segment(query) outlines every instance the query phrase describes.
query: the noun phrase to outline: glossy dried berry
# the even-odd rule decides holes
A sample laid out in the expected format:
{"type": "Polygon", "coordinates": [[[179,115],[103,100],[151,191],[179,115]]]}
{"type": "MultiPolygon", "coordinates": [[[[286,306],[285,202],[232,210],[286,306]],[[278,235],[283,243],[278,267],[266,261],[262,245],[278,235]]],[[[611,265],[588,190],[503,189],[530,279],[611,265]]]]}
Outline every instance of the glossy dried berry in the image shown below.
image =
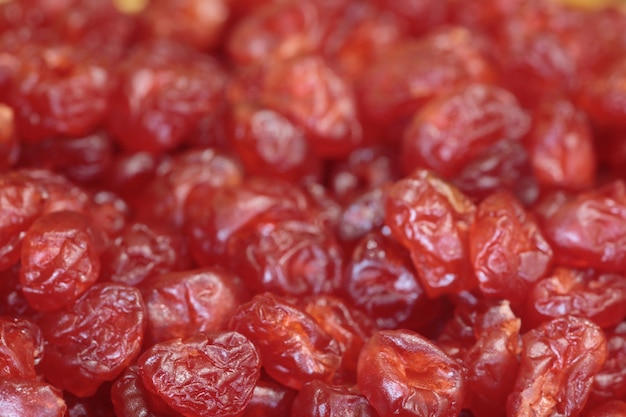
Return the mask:
{"type": "Polygon", "coordinates": [[[248,292],[242,281],[230,272],[215,268],[200,269],[164,274],[152,278],[142,286],[142,292],[147,311],[148,322],[146,336],[146,340],[150,343],[156,343],[175,338],[188,338],[200,332],[207,333],[224,329],[236,307],[249,300],[248,292]]]}
{"type": "Polygon", "coordinates": [[[592,386],[589,398],[588,405],[597,405],[605,403],[611,400],[621,399],[626,397],[626,323],[622,322],[613,328],[605,331],[607,343],[608,356],[601,369],[595,376],[592,386]]]}
{"type": "Polygon", "coordinates": [[[43,332],[45,343],[44,358],[42,362],[43,373],[47,380],[79,397],[86,397],[94,394],[103,382],[114,380],[139,353],[142,345],[146,318],[145,307],[139,290],[126,286],[114,284],[96,284],[67,309],[46,314],[40,318],[38,322],[43,332]]]}
{"type": "Polygon", "coordinates": [[[160,397],[172,408],[184,415],[192,415],[200,417],[235,417],[241,415],[252,396],[254,387],[259,377],[261,363],[255,347],[247,338],[236,332],[223,332],[206,335],[200,334],[187,339],[174,339],[154,345],[143,353],[138,361],[139,370],[146,389],[160,397]]]}
{"type": "Polygon", "coordinates": [[[23,319],[4,317],[0,317],[0,378],[19,378],[35,380],[37,377],[35,368],[40,362],[43,356],[44,347],[42,334],[40,328],[29,320],[23,319]]]}
{"type": "Polygon", "coordinates": [[[279,417],[291,417],[292,403],[298,392],[270,380],[260,379],[255,386],[252,398],[245,411],[242,417],[264,417],[268,416],[279,417]]]}
{"type": "Polygon", "coordinates": [[[531,326],[547,320],[569,314],[589,319],[602,328],[614,326],[623,320],[626,316],[626,277],[620,274],[612,273],[602,273],[592,270],[580,270],[558,267],[547,277],[537,282],[532,289],[527,300],[525,320],[531,326]]]}
{"type": "Polygon", "coordinates": [[[337,385],[333,385],[320,381],[315,380],[307,383],[300,389],[292,405],[293,415],[296,414],[303,417],[377,417],[378,415],[364,396],[359,393],[356,387],[337,385]]]}
{"type": "Polygon", "coordinates": [[[67,407],[63,399],[61,390],[50,384],[41,381],[10,378],[2,378],[0,381],[0,407],[4,416],[9,417],[66,417],[67,407]]]}
{"type": "Polygon", "coordinates": [[[432,297],[447,293],[452,293],[473,288],[476,284],[469,259],[468,246],[468,230],[474,219],[476,207],[469,199],[453,186],[428,170],[417,170],[410,176],[397,182],[391,187],[386,202],[385,224],[390,228],[392,236],[410,251],[411,258],[427,294],[432,297]]]}
{"type": "Polygon", "coordinates": [[[482,294],[488,297],[506,299],[517,306],[522,304],[532,285],[548,273],[552,264],[553,251],[543,236],[538,225],[519,202],[510,193],[494,193],[482,201],[478,206],[475,220],[469,229],[469,254],[482,294]]]}
{"type": "Polygon", "coordinates": [[[94,284],[100,273],[100,261],[93,230],[85,218],[79,213],[68,211],[61,211],[48,214],[35,221],[24,236],[21,252],[21,263],[20,280],[24,294],[30,305],[36,310],[45,312],[58,310],[71,304],[94,284]]]}
{"type": "Polygon", "coordinates": [[[358,386],[360,390],[380,416],[416,417],[426,415],[435,415],[443,417],[458,417],[462,407],[465,393],[465,381],[462,367],[447,355],[432,342],[417,333],[407,330],[380,330],[365,345],[359,357],[357,372],[358,386]]]}
{"type": "Polygon", "coordinates": [[[513,417],[531,416],[536,417],[560,415],[576,415],[580,413],[590,393],[594,377],[600,370],[607,356],[607,349],[605,337],[601,329],[590,321],[572,316],[567,316],[547,322],[523,335],[520,367],[514,389],[508,397],[507,415],[513,417]]]}
{"type": "Polygon", "coordinates": [[[230,327],[234,330],[243,334],[251,340],[259,352],[265,371],[278,382],[290,388],[300,389],[306,382],[317,379],[330,382],[341,365],[341,352],[337,343],[312,317],[286,300],[269,293],[256,296],[249,302],[238,307],[231,320],[230,327]]]}

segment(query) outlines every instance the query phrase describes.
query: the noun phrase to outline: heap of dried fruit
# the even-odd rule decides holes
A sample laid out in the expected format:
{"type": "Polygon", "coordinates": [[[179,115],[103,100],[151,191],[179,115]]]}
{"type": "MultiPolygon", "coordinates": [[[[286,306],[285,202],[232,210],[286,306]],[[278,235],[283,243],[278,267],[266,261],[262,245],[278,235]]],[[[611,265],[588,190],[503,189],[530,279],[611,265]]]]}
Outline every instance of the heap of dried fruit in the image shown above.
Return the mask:
{"type": "Polygon", "coordinates": [[[7,417],[616,417],[626,415],[626,13],[606,0],[601,7],[581,8],[553,0],[0,0],[0,415],[7,417]]]}

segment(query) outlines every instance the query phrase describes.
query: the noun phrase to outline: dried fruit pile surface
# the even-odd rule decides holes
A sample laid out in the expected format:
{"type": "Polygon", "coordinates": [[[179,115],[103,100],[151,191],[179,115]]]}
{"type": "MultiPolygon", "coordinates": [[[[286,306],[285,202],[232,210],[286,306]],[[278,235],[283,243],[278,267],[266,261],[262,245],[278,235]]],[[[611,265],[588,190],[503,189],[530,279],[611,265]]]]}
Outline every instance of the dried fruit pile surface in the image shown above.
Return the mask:
{"type": "Polygon", "coordinates": [[[624,417],[626,410],[626,12],[618,6],[579,8],[550,0],[15,0],[0,2],[0,416],[13,417],[624,417]]]}

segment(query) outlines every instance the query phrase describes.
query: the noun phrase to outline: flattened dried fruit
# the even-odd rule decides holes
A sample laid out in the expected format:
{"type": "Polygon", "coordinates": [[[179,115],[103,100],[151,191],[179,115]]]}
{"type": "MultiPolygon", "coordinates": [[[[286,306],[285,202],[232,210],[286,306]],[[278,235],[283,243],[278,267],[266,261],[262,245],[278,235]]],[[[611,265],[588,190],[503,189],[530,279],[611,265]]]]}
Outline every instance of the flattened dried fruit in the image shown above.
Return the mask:
{"type": "Polygon", "coordinates": [[[465,393],[465,379],[462,366],[448,356],[432,342],[417,333],[407,330],[380,330],[365,345],[359,357],[357,372],[358,386],[360,390],[380,416],[419,417],[424,416],[457,417],[461,411],[465,393]]]}
{"type": "Polygon", "coordinates": [[[209,417],[235,417],[240,415],[252,398],[254,387],[260,375],[260,360],[254,345],[245,337],[235,332],[224,332],[206,335],[200,334],[187,339],[174,339],[154,345],[143,353],[138,361],[140,373],[146,389],[162,398],[169,406],[186,416],[209,417]]]}

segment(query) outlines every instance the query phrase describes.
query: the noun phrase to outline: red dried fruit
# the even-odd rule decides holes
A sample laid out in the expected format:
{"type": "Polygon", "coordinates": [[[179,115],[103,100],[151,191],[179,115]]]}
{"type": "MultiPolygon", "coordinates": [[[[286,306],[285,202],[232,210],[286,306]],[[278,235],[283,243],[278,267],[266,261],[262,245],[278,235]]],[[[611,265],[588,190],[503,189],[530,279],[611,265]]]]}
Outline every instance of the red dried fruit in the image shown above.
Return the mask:
{"type": "Polygon", "coordinates": [[[242,417],[265,417],[269,416],[278,417],[291,417],[292,403],[298,392],[271,381],[260,379],[257,383],[254,389],[253,396],[242,417]]]}
{"type": "Polygon", "coordinates": [[[514,386],[519,366],[518,356],[520,352],[520,332],[521,320],[515,317],[507,302],[502,302],[488,308],[484,313],[478,315],[475,324],[476,342],[467,352],[464,357],[463,363],[467,371],[467,396],[466,403],[475,415],[483,417],[499,417],[506,414],[506,398],[514,386]]]}
{"type": "Polygon", "coordinates": [[[346,304],[342,299],[328,295],[319,295],[308,298],[303,309],[313,317],[324,330],[337,341],[342,355],[342,369],[349,371],[356,371],[357,361],[359,353],[364,344],[372,335],[377,328],[375,322],[362,312],[346,304]]]}
{"type": "Polygon", "coordinates": [[[597,73],[582,86],[580,96],[578,102],[581,107],[589,116],[592,121],[597,125],[617,130],[622,130],[626,124],[625,120],[626,116],[623,104],[626,99],[626,59],[621,59],[605,71],[597,73]]]}
{"type": "Polygon", "coordinates": [[[420,335],[408,330],[380,330],[366,344],[360,354],[357,371],[358,386],[360,390],[380,416],[415,417],[425,415],[437,415],[443,417],[459,417],[466,389],[462,367],[431,342],[420,335]]]}
{"type": "Polygon", "coordinates": [[[32,322],[25,319],[11,318],[2,316],[0,319],[0,379],[9,378],[37,379],[35,367],[39,364],[43,356],[44,347],[42,333],[38,326],[32,322]]]}
{"type": "Polygon", "coordinates": [[[284,115],[304,129],[309,145],[317,156],[332,158],[343,157],[362,143],[362,130],[357,115],[356,101],[349,85],[320,56],[312,55],[276,62],[266,70],[261,85],[260,103],[284,115]]]}
{"type": "Polygon", "coordinates": [[[408,326],[415,328],[426,323],[432,319],[439,310],[436,302],[429,301],[419,281],[408,252],[392,239],[378,232],[368,234],[360,240],[353,252],[352,257],[345,269],[340,289],[340,293],[352,304],[359,308],[375,321],[381,329],[391,329],[408,326]]]}
{"type": "Polygon", "coordinates": [[[159,396],[171,407],[184,415],[192,415],[200,417],[235,417],[241,415],[252,397],[254,387],[259,377],[261,364],[255,347],[247,338],[236,332],[224,332],[207,335],[199,334],[187,339],[176,339],[156,344],[144,352],[139,359],[138,363],[142,380],[147,390],[159,396]]]}
{"type": "Polygon", "coordinates": [[[59,211],[42,216],[33,223],[25,235],[22,243],[20,280],[24,294],[30,305],[36,310],[46,312],[58,310],[71,304],[94,284],[100,273],[100,261],[93,230],[85,217],[79,213],[68,211],[59,211]]]}
{"type": "Polygon", "coordinates": [[[63,399],[61,390],[47,383],[41,381],[9,378],[0,378],[0,408],[5,416],[10,417],[65,417],[67,409],[66,405],[63,399]]]}
{"type": "Polygon", "coordinates": [[[585,115],[566,99],[554,99],[545,101],[534,111],[532,127],[526,138],[527,147],[535,178],[542,187],[551,188],[560,188],[575,190],[588,188],[594,184],[596,173],[596,156],[594,148],[592,131],[585,115]]]}
{"type": "Polygon", "coordinates": [[[342,256],[341,249],[331,234],[318,225],[296,220],[277,221],[259,221],[238,230],[232,237],[227,247],[227,253],[230,260],[230,268],[241,277],[253,294],[269,291],[279,295],[299,296],[333,292],[338,285],[342,269],[342,256]]]}
{"type": "Polygon", "coordinates": [[[35,142],[49,137],[60,136],[78,137],[88,134],[104,120],[109,108],[110,95],[113,85],[113,77],[107,63],[91,52],[72,44],[53,43],[37,45],[33,51],[25,47],[22,54],[18,56],[20,66],[10,83],[6,98],[7,102],[14,110],[16,127],[20,137],[26,141],[35,142]]]}
{"type": "Polygon", "coordinates": [[[306,383],[299,391],[293,403],[292,409],[294,414],[304,417],[376,417],[379,416],[364,396],[359,393],[357,388],[339,385],[333,385],[317,380],[306,383]]]}
{"type": "Polygon", "coordinates": [[[43,315],[38,322],[43,332],[45,343],[44,358],[42,362],[42,370],[45,377],[56,386],[62,388],[79,397],[92,396],[103,382],[114,380],[139,353],[142,345],[145,325],[145,307],[139,290],[126,286],[111,284],[96,284],[67,309],[43,315]]]}
{"type": "Polygon", "coordinates": [[[616,181],[599,188],[579,194],[565,202],[553,211],[543,222],[543,229],[544,235],[551,245],[554,251],[554,259],[556,263],[565,266],[584,268],[591,267],[599,270],[620,273],[626,269],[626,186],[623,181],[616,181]]]}
{"type": "Polygon", "coordinates": [[[249,302],[238,307],[231,320],[230,327],[248,337],[254,344],[260,355],[265,371],[278,382],[290,388],[300,389],[306,382],[317,379],[329,382],[341,365],[341,354],[338,343],[323,330],[312,317],[286,300],[270,293],[265,293],[256,296],[249,302]]]}
{"type": "Polygon", "coordinates": [[[552,263],[553,252],[534,220],[510,193],[494,193],[481,202],[478,206],[476,217],[469,230],[469,253],[481,291],[486,297],[507,299],[515,306],[522,305],[533,283],[548,274],[552,263]]]}
{"type": "Polygon", "coordinates": [[[580,413],[590,393],[595,376],[600,370],[607,356],[606,340],[601,329],[590,321],[572,316],[567,316],[547,322],[523,335],[520,367],[514,389],[508,397],[507,415],[514,417],[531,416],[576,415],[580,413]]]}
{"type": "Polygon", "coordinates": [[[595,376],[589,398],[588,405],[598,405],[603,404],[611,400],[621,399],[626,397],[626,323],[622,322],[612,329],[606,330],[606,335],[608,355],[607,359],[600,370],[595,376]]]}
{"type": "Polygon", "coordinates": [[[529,126],[528,117],[512,94],[498,87],[485,84],[470,84],[439,96],[427,103],[415,116],[405,132],[402,145],[401,159],[405,173],[410,173],[418,167],[431,169],[445,178],[451,179],[458,175],[469,162],[477,159],[498,142],[519,140],[527,131],[529,126]]]}
{"type": "Polygon", "coordinates": [[[147,311],[148,324],[146,334],[146,339],[149,344],[156,343],[175,338],[187,338],[201,332],[207,333],[224,329],[235,309],[249,299],[247,291],[241,280],[230,272],[215,268],[207,268],[195,270],[171,273],[155,276],[143,285],[142,292],[147,311]]]}
{"type": "Polygon", "coordinates": [[[130,365],[115,381],[111,387],[111,398],[116,417],[135,417],[139,416],[148,417],[180,417],[181,415],[169,407],[160,397],[147,391],[144,385],[137,365],[130,365]]]}
{"type": "Polygon", "coordinates": [[[108,130],[124,149],[132,151],[147,151],[153,153],[161,153],[176,148],[195,127],[203,115],[216,108],[226,82],[226,75],[218,62],[210,57],[189,49],[180,44],[164,41],[154,42],[137,47],[129,57],[120,65],[120,82],[112,101],[112,107],[117,110],[110,113],[107,126],[108,130]]]}
{"type": "Polygon", "coordinates": [[[526,308],[525,323],[532,327],[538,323],[568,314],[586,318],[603,328],[614,326],[626,318],[626,277],[620,274],[612,273],[602,273],[592,270],[578,270],[559,267],[554,270],[551,275],[537,282],[530,293],[527,302],[526,308]]]}
{"type": "Polygon", "coordinates": [[[36,218],[42,214],[45,196],[40,188],[34,181],[30,181],[28,177],[13,172],[0,175],[0,271],[6,270],[18,262],[20,258],[20,251],[24,232],[29,228],[36,218]]]}
{"type": "Polygon", "coordinates": [[[166,227],[161,227],[157,225],[149,225],[134,222],[127,226],[117,238],[110,244],[102,255],[101,260],[102,267],[101,272],[102,279],[134,286],[138,285],[147,279],[168,272],[185,270],[191,266],[191,262],[184,237],[166,227]]]}
{"type": "Polygon", "coordinates": [[[417,170],[407,178],[397,182],[391,187],[386,202],[385,224],[390,228],[393,237],[410,251],[412,260],[422,284],[427,294],[432,297],[447,293],[454,293],[475,287],[476,283],[469,260],[468,247],[468,230],[474,219],[476,207],[470,200],[453,186],[427,170],[417,170]]]}
{"type": "Polygon", "coordinates": [[[220,0],[151,0],[139,16],[143,36],[150,38],[162,38],[175,40],[201,50],[215,47],[220,39],[229,15],[228,1],[220,0]]]}

